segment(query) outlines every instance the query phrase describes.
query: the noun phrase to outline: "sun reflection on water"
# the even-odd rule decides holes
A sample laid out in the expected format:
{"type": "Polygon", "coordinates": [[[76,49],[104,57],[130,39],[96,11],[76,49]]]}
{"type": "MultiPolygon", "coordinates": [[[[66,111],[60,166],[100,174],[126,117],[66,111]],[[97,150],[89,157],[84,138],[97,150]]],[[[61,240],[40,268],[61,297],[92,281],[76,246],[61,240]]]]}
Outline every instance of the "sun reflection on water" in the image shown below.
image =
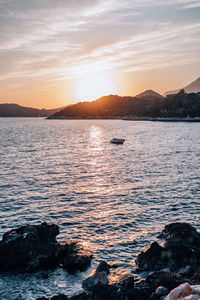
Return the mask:
{"type": "Polygon", "coordinates": [[[101,151],[103,149],[102,144],[102,131],[100,127],[93,125],[92,124],[90,131],[90,145],[92,146],[93,150],[97,151],[101,151]]]}

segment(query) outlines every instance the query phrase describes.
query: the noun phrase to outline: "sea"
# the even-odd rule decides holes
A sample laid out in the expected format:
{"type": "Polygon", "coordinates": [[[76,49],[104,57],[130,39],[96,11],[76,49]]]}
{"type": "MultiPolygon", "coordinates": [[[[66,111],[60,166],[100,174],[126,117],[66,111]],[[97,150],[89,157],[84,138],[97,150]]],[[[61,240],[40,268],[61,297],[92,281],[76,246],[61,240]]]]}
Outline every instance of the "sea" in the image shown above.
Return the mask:
{"type": "Polygon", "coordinates": [[[0,240],[6,231],[27,224],[37,224],[44,222],[59,224],[60,232],[57,240],[63,242],[69,239],[80,241],[85,247],[93,252],[94,256],[91,267],[85,272],[71,274],[60,268],[53,271],[39,271],[32,274],[26,273],[9,272],[0,274],[0,300],[31,300],[44,296],[52,296],[59,293],[63,293],[70,296],[81,290],[81,283],[91,272],[101,260],[117,263],[118,267],[111,276],[115,278],[126,272],[131,272],[135,275],[135,259],[138,253],[149,246],[152,241],[156,240],[159,233],[165,225],[174,222],[189,222],[200,231],[200,123],[108,120],[48,120],[41,118],[0,118],[0,240]],[[110,144],[110,140],[115,137],[126,139],[123,145],[110,144]]]}

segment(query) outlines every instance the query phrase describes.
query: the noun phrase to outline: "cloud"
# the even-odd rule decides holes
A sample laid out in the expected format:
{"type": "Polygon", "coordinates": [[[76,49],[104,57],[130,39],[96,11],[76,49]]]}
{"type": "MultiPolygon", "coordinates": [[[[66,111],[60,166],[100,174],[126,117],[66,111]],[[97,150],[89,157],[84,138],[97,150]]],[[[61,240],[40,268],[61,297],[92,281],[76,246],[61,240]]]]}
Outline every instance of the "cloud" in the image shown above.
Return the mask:
{"type": "Polygon", "coordinates": [[[199,29],[199,0],[169,0],[164,3],[159,0],[70,0],[36,0],[32,1],[22,0],[0,0],[0,53],[1,67],[0,82],[5,85],[13,81],[13,86],[18,86],[18,81],[43,81],[43,84],[51,84],[55,81],[83,76],[89,72],[94,72],[102,69],[107,71],[124,72],[130,72],[180,64],[188,64],[192,61],[199,61],[200,34],[199,29]]]}

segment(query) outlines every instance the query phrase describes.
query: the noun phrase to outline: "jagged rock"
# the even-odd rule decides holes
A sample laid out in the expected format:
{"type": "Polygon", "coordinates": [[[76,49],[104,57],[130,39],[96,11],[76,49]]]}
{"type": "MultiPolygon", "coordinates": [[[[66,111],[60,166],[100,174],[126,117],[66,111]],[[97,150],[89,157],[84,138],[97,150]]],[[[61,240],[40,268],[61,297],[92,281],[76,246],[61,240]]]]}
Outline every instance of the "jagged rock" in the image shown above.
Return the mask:
{"type": "Polygon", "coordinates": [[[84,250],[82,246],[78,243],[73,241],[69,242],[67,242],[67,243],[60,246],[58,257],[59,261],[60,264],[69,271],[72,272],[77,270],[81,270],[81,271],[85,270],[88,265],[90,264],[92,257],[92,256],[91,252],[84,250]]]}
{"type": "Polygon", "coordinates": [[[144,252],[142,251],[138,256],[136,260],[136,264],[139,269],[142,270],[159,270],[159,269],[163,263],[161,264],[162,260],[162,255],[164,250],[157,242],[153,242],[150,246],[151,247],[144,252]]]}
{"type": "Polygon", "coordinates": [[[166,287],[162,286],[160,286],[155,290],[155,294],[158,295],[163,296],[168,294],[169,292],[169,291],[166,287]]]}
{"type": "Polygon", "coordinates": [[[31,225],[21,226],[20,228],[11,230],[7,232],[3,235],[2,241],[0,241],[0,271],[14,270],[27,271],[34,271],[40,269],[45,269],[54,268],[61,265],[70,271],[82,270],[89,265],[92,257],[91,253],[85,252],[77,243],[67,243],[63,245],[59,244],[56,240],[56,237],[59,233],[59,227],[53,224],[49,225],[46,222],[39,225],[31,225]]]}
{"type": "Polygon", "coordinates": [[[149,300],[159,300],[164,298],[164,296],[166,296],[169,292],[170,291],[166,288],[162,286],[159,286],[155,291],[150,297],[149,300]]]}
{"type": "Polygon", "coordinates": [[[171,290],[177,286],[187,281],[185,278],[178,274],[175,274],[171,272],[159,271],[155,272],[153,272],[147,276],[146,281],[145,279],[145,284],[151,288],[154,292],[159,286],[163,286],[166,288],[170,291],[171,290]]]}
{"type": "Polygon", "coordinates": [[[117,283],[115,283],[115,286],[119,287],[117,288],[126,289],[133,289],[134,287],[134,276],[131,274],[126,274],[121,277],[119,279],[117,283]]]}
{"type": "Polygon", "coordinates": [[[88,291],[94,291],[95,288],[100,285],[101,286],[103,286],[108,285],[109,281],[106,272],[102,271],[103,272],[95,272],[94,275],[91,276],[85,279],[82,284],[83,289],[87,290],[88,291]]]}
{"type": "Polygon", "coordinates": [[[165,245],[166,247],[175,246],[181,246],[194,248],[196,247],[200,247],[200,234],[197,232],[195,228],[188,223],[183,223],[175,222],[177,223],[173,223],[166,225],[164,229],[159,236],[160,238],[164,238],[165,240],[165,245]]]}
{"type": "Polygon", "coordinates": [[[111,267],[106,261],[101,261],[101,262],[98,266],[96,270],[96,272],[102,272],[103,271],[108,275],[110,271],[109,271],[111,267]]]}
{"type": "Polygon", "coordinates": [[[183,274],[188,275],[192,274],[200,269],[200,234],[196,230],[196,229],[189,224],[185,223],[172,223],[166,226],[159,237],[166,239],[164,246],[162,248],[157,242],[151,243],[150,248],[143,252],[143,251],[137,256],[136,263],[138,270],[155,271],[167,269],[173,272],[183,272],[183,274]]]}

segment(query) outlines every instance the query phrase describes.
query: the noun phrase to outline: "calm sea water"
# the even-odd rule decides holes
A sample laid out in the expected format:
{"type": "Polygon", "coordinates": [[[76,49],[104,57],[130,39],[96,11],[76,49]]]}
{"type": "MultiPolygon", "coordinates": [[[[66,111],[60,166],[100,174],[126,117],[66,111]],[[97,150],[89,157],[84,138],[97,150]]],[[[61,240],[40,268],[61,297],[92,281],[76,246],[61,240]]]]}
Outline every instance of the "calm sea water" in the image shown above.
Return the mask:
{"type": "MultiPolygon", "coordinates": [[[[27,223],[36,224],[44,221],[58,224],[60,228],[59,241],[70,238],[81,240],[83,244],[94,252],[92,268],[102,259],[109,261],[117,261],[120,267],[118,273],[128,269],[134,271],[134,259],[139,251],[148,246],[165,224],[175,221],[187,221],[200,229],[199,217],[200,213],[200,123],[181,123],[141,122],[114,120],[54,120],[19,118],[0,118],[0,236],[8,230],[27,223]],[[109,142],[112,137],[126,138],[124,145],[114,145],[109,142]]],[[[9,273],[0,275],[0,300],[19,299],[33,299],[43,295],[51,296],[59,292],[70,295],[80,289],[83,278],[89,274],[91,269],[86,272],[72,275],[61,269],[53,271],[43,271],[32,274],[25,274],[9,273]]]]}

